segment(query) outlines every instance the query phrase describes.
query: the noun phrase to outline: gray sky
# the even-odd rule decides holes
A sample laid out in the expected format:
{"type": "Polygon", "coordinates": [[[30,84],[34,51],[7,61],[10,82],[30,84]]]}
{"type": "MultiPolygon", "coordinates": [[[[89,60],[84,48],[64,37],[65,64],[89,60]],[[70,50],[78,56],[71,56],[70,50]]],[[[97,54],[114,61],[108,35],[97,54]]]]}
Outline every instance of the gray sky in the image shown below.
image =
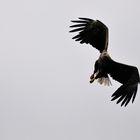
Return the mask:
{"type": "Polygon", "coordinates": [[[99,55],[98,51],[87,45],[81,45],[75,42],[71,39],[73,35],[68,33],[69,30],[70,20],[80,17],[87,17],[103,21],[109,28],[110,33],[109,52],[114,60],[136,66],[140,68],[139,58],[140,44],[139,40],[140,26],[140,2],[137,0],[119,0],[115,1],[109,0],[104,1],[98,0],[72,0],[68,1],[64,0],[25,0],[23,1],[15,0],[0,1],[0,139],[3,140],[113,140],[140,140],[140,90],[139,90],[134,104],[130,104],[125,108],[110,101],[112,93],[121,85],[112,80],[113,87],[105,87],[100,85],[96,82],[91,85],[89,83],[89,77],[92,73],[93,69],[93,64],[99,55]]]}

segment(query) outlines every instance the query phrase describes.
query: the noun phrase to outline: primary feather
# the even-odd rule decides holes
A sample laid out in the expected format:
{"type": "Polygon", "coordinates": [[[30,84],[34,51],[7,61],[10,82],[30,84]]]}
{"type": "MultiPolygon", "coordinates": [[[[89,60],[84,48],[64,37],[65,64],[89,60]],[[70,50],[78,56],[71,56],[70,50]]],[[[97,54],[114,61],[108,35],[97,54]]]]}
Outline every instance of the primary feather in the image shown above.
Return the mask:
{"type": "Polygon", "coordinates": [[[107,26],[100,21],[98,20],[94,20],[87,18],[79,18],[79,20],[73,20],[72,22],[77,24],[70,26],[71,28],[75,28],[70,31],[71,32],[78,32],[78,35],[74,36],[73,39],[77,40],[75,41],[80,41],[81,44],[85,43],[89,44],[88,43],[92,45],[93,47],[97,49],[101,52],[104,50],[107,50],[108,44],[108,30],[107,26]]]}
{"type": "Polygon", "coordinates": [[[138,87],[138,83],[140,82],[140,78],[139,76],[138,69],[136,67],[124,64],[119,63],[112,60],[111,59],[107,68],[108,74],[110,74],[111,77],[115,80],[121,83],[122,85],[113,93],[112,97],[112,101],[115,100],[117,100],[117,104],[121,102],[121,106],[126,106],[130,101],[132,98],[132,103],[134,102],[136,95],[138,87]]]}

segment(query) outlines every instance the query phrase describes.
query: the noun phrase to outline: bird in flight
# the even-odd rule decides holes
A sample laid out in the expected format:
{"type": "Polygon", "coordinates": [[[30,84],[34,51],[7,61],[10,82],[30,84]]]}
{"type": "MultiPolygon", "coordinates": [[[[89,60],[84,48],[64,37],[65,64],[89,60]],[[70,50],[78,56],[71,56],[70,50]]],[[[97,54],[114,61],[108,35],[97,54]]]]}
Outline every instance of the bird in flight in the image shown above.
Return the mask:
{"type": "Polygon", "coordinates": [[[93,83],[96,79],[100,84],[111,85],[111,80],[110,82],[109,76],[120,83],[121,83],[121,86],[112,94],[112,98],[111,101],[116,100],[117,100],[116,104],[121,103],[121,106],[127,106],[131,99],[133,104],[134,101],[136,96],[136,95],[138,87],[138,83],[140,83],[140,79],[139,74],[137,67],[124,64],[117,62],[112,59],[108,53],[108,48],[109,32],[108,28],[105,24],[98,20],[95,20],[87,18],[80,18],[77,20],[70,21],[74,23],[74,25],[70,26],[73,29],[69,32],[78,32],[78,34],[72,38],[76,41],[78,41],[82,44],[84,43],[89,44],[93,47],[99,50],[100,54],[99,58],[96,61],[94,65],[94,71],[92,75],[90,77],[90,83],[93,83]]]}

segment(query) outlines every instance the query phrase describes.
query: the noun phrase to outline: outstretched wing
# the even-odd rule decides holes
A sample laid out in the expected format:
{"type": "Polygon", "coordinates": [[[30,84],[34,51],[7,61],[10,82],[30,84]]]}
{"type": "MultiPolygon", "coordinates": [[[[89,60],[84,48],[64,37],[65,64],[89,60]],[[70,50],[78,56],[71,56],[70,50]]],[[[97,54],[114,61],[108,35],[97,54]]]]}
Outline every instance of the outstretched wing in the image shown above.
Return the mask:
{"type": "Polygon", "coordinates": [[[127,65],[115,62],[116,61],[111,61],[110,63],[109,70],[108,68],[109,73],[113,79],[121,83],[122,83],[122,87],[121,85],[113,94],[112,97],[112,101],[117,99],[117,104],[121,102],[121,106],[127,106],[127,105],[130,101],[132,98],[132,103],[134,102],[136,95],[138,87],[138,84],[140,81],[139,73],[137,68],[132,66],[127,65]]]}
{"type": "Polygon", "coordinates": [[[88,43],[92,45],[93,47],[97,49],[101,52],[104,50],[107,50],[108,44],[108,30],[107,26],[100,21],[98,20],[94,20],[87,18],[79,18],[79,20],[73,20],[72,22],[77,24],[70,26],[71,28],[75,28],[69,32],[78,32],[78,35],[75,36],[71,39],[75,39],[75,41],[80,41],[81,44],[85,43],[89,44],[88,43]]]}

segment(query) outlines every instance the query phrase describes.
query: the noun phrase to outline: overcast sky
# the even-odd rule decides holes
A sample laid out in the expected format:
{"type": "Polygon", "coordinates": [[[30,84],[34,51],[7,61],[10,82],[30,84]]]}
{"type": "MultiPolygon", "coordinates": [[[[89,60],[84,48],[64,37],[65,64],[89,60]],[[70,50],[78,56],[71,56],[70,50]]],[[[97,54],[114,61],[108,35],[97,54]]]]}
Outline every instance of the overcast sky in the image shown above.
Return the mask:
{"type": "Polygon", "coordinates": [[[134,104],[129,103],[127,107],[121,107],[114,102],[110,102],[112,93],[121,85],[111,79],[113,86],[109,87],[102,86],[97,83],[89,84],[89,78],[93,71],[93,67],[95,60],[99,57],[99,52],[88,45],[82,45],[71,39],[74,34],[69,33],[70,20],[77,19],[77,17],[87,17],[100,20],[106,24],[109,28],[109,52],[113,59],[120,62],[136,66],[140,69],[140,4],[139,0],[90,0],[29,0],[20,1],[18,0],[1,0],[0,3],[0,139],[3,140],[133,140],[140,140],[140,90],[139,90],[134,104]]]}

